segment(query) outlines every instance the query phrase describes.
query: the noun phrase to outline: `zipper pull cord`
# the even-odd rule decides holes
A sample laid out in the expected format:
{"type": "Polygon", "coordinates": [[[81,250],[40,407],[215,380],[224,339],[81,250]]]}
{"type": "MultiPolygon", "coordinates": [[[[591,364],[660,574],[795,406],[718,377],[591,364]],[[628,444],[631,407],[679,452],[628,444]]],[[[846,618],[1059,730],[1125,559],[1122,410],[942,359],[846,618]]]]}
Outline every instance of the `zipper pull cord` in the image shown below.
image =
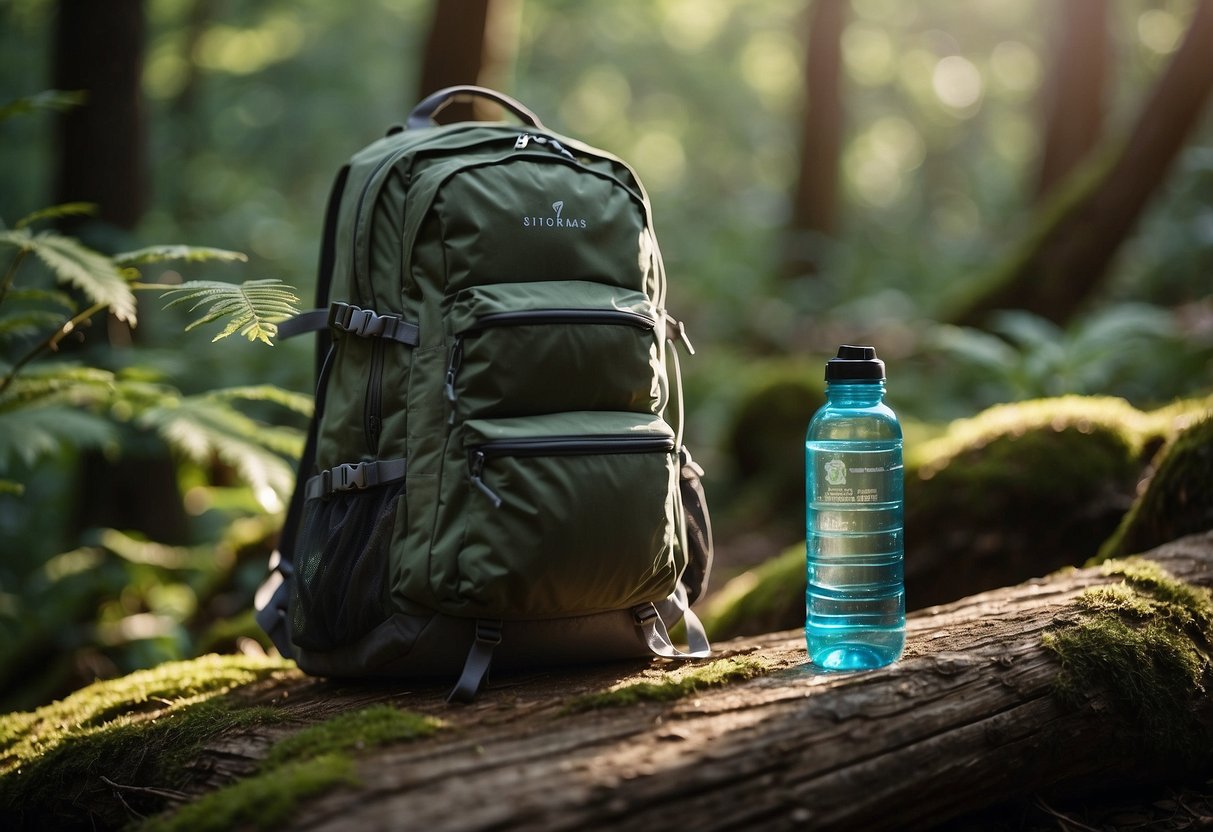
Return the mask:
{"type": "Polygon", "coordinates": [[[520,150],[525,149],[532,140],[537,144],[542,145],[554,152],[558,153],[570,160],[575,161],[574,155],[557,140],[555,138],[538,134],[521,133],[517,138],[514,146],[515,150],[520,150]]]}
{"type": "Polygon", "coordinates": [[[495,508],[500,508],[504,501],[482,481],[481,477],[486,460],[486,456],[483,450],[477,450],[472,453],[469,463],[470,473],[470,479],[473,485],[489,498],[495,508]]]}
{"type": "Polygon", "coordinates": [[[463,343],[461,337],[457,337],[454,343],[446,372],[444,388],[445,395],[451,406],[451,412],[448,420],[449,424],[455,424],[455,406],[457,399],[455,384],[457,374],[462,362],[462,349],[463,343]]]}
{"type": "Polygon", "coordinates": [[[672,329],[678,340],[684,347],[689,355],[694,356],[696,352],[688,336],[685,325],[667,312],[666,311],[665,316],[668,326],[672,329]]]}

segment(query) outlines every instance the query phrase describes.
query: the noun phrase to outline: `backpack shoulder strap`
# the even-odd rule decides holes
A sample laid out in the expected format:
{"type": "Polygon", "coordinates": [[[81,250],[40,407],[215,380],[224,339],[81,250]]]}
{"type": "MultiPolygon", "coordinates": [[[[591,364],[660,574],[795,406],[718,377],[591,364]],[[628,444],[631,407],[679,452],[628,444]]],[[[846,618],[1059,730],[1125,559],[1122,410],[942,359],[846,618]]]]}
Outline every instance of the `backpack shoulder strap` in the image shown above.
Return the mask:
{"type": "MultiPolygon", "coordinates": [[[[318,426],[323,409],[332,344],[331,334],[326,327],[318,327],[315,354],[315,404],[304,449],[297,469],[295,489],[287,510],[278,545],[269,562],[270,574],[257,591],[254,604],[257,623],[265,631],[281,654],[288,657],[292,655],[287,616],[289,585],[286,579],[292,574],[296,535],[305,499],[305,484],[315,463],[318,426]]],[[[337,172],[326,207],[316,286],[316,307],[327,308],[336,257],[336,234],[339,211],[350,167],[348,163],[337,172]]],[[[295,333],[288,331],[285,337],[295,333]]]]}

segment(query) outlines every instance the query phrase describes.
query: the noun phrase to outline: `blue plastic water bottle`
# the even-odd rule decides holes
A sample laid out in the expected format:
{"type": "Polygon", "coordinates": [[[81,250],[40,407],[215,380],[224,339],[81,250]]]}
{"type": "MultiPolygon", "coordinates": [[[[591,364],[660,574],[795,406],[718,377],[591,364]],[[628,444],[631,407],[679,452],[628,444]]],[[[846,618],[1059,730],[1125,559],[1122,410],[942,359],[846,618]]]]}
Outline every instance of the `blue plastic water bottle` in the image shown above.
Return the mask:
{"type": "Polygon", "coordinates": [[[862,670],[888,665],[901,656],[905,638],[902,432],[895,413],[884,403],[885,367],[873,347],[844,345],[826,365],[826,402],[809,423],[806,440],[806,520],[807,542],[806,640],[811,663],[830,670],[862,670]]]}

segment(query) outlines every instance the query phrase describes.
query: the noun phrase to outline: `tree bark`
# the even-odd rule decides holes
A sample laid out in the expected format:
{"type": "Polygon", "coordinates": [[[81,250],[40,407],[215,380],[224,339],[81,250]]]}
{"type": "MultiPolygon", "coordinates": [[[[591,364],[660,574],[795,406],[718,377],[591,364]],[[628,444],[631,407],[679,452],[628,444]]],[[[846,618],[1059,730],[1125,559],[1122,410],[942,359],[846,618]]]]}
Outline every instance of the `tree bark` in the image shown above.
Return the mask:
{"type": "Polygon", "coordinates": [[[990,312],[1001,309],[1023,309],[1063,325],[1103,283],[1113,259],[1151,197],[1166,178],[1167,173],[1198,120],[1213,88],[1213,0],[1198,0],[1185,39],[1150,94],[1127,140],[1087,182],[1092,170],[1079,170],[1059,191],[1043,213],[1040,224],[986,293],[966,305],[953,319],[957,324],[979,326],[990,312]]]}
{"type": "MultiPolygon", "coordinates": [[[[86,91],[85,103],[62,114],[58,120],[54,203],[89,202],[98,205],[96,217],[65,217],[58,223],[67,232],[88,235],[92,222],[129,231],[136,227],[148,206],[150,191],[146,113],[141,84],[146,26],[143,0],[59,0],[56,24],[52,81],[56,89],[86,91]]],[[[187,520],[177,488],[175,464],[161,448],[115,461],[94,450],[82,454],[78,503],[72,525],[77,531],[99,526],[138,530],[161,542],[180,543],[187,538],[187,520]]],[[[130,327],[109,316],[103,335],[114,346],[130,345],[133,334],[130,327]]],[[[98,248],[114,246],[112,238],[103,238],[98,248]]]]}
{"type": "Polygon", "coordinates": [[[56,89],[87,91],[86,103],[63,114],[58,121],[58,163],[55,182],[55,203],[81,201],[97,203],[100,220],[126,230],[134,228],[146,209],[149,191],[146,149],[146,122],[141,85],[141,77],[146,25],[142,0],[111,0],[102,4],[91,0],[59,0],[55,37],[53,83],[56,89]]]}
{"type": "Polygon", "coordinates": [[[847,0],[814,0],[807,16],[807,56],[804,75],[805,100],[800,127],[799,172],[793,196],[783,272],[786,277],[793,278],[815,273],[820,265],[822,239],[832,236],[837,229],[838,175],[844,117],[841,93],[841,38],[848,12],[847,0]]]}
{"type": "Polygon", "coordinates": [[[1054,66],[1049,82],[1045,88],[1045,130],[1037,190],[1037,199],[1047,195],[1087,157],[1098,142],[1103,124],[1105,84],[1108,64],[1107,0],[1065,0],[1053,9],[1061,18],[1060,31],[1054,47],[1054,66]]]}
{"type": "MultiPolygon", "coordinates": [[[[514,49],[512,24],[517,11],[514,0],[434,0],[431,24],[424,50],[418,92],[419,99],[439,89],[455,85],[474,84],[493,87],[502,86],[514,49]]],[[[485,102],[460,102],[453,103],[443,110],[443,121],[460,121],[495,117],[495,111],[484,111],[485,102]]]]}
{"type": "MultiPolygon", "coordinates": [[[[300,806],[293,829],[390,828],[406,817],[410,828],[431,830],[692,828],[697,829],[922,829],[1006,801],[1053,795],[1095,784],[1110,786],[1187,773],[1174,758],[1162,760],[1108,690],[1089,689],[1082,704],[1068,705],[1054,693],[1060,662],[1042,643],[1042,633],[1076,620],[1075,596],[1086,588],[1118,581],[1092,567],[970,597],[911,615],[905,657],[891,668],[841,676],[813,672],[806,664],[802,636],[794,631],[718,644],[718,656],[759,659],[769,670],[757,679],[701,691],[685,699],[567,714],[563,709],[575,696],[656,674],[647,662],[502,678],[470,707],[447,707],[438,685],[409,683],[351,686],[301,678],[256,691],[252,704],[279,703],[301,722],[314,722],[380,701],[440,717],[448,724],[430,739],[367,752],[357,760],[358,787],[343,787],[300,806]]],[[[213,742],[196,762],[190,792],[202,792],[250,772],[279,729],[259,729],[213,742]]],[[[1213,586],[1213,531],[1169,544],[1147,555],[1182,580],[1213,586]]],[[[1197,692],[1189,705],[1213,726],[1213,701],[1197,692]]],[[[1213,681],[1206,661],[1204,689],[1213,681]]]]}

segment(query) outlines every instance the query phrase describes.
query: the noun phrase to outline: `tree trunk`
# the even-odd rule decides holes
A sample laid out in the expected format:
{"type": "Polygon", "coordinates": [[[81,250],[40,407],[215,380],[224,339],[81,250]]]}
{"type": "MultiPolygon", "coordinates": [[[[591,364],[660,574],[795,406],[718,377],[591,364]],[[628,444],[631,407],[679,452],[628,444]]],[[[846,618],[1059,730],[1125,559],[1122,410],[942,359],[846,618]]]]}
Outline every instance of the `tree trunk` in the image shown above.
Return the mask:
{"type": "Polygon", "coordinates": [[[1107,0],[1065,0],[1052,10],[1061,16],[1060,32],[1054,47],[1054,68],[1045,89],[1045,130],[1037,190],[1037,199],[1047,195],[1087,157],[1098,142],[1103,124],[1105,83],[1108,65],[1107,0]]]}
{"type": "Polygon", "coordinates": [[[807,16],[807,57],[804,77],[805,99],[800,127],[799,173],[793,196],[783,272],[786,277],[793,278],[815,273],[820,265],[823,238],[831,237],[837,229],[838,175],[844,117],[841,93],[841,38],[848,10],[847,0],[814,0],[807,16]]]}
{"type": "MultiPolygon", "coordinates": [[[[513,41],[517,10],[516,0],[434,0],[431,25],[424,50],[418,93],[419,99],[439,89],[455,85],[476,84],[492,87],[502,87],[515,49],[513,41]]],[[[483,109],[485,102],[461,102],[453,103],[443,110],[443,122],[498,117],[498,112],[483,109]]]]}
{"type": "MultiPolygon", "coordinates": [[[[1111,685],[1090,681],[1070,700],[1058,695],[1061,663],[1041,637],[1077,627],[1086,614],[1075,600],[1086,589],[1119,581],[1098,568],[1071,571],[919,612],[911,617],[905,658],[889,668],[860,674],[816,674],[806,665],[802,634],[793,631],[717,644],[717,655],[762,665],[757,678],[700,690],[682,699],[579,711],[578,697],[637,680],[661,681],[660,664],[643,662],[501,678],[470,707],[444,705],[445,686],[416,682],[345,685],[297,677],[245,688],[245,702],[282,709],[295,726],[248,728],[213,739],[191,765],[193,780],[169,800],[178,803],[250,773],[275,739],[303,724],[380,702],[439,717],[447,723],[428,739],[364,750],[356,760],[357,783],[299,803],[292,829],[392,828],[406,818],[409,828],[432,830],[727,829],[922,829],[1002,802],[1060,795],[1094,784],[1108,787],[1209,770],[1213,725],[1207,634],[1183,636],[1202,657],[1197,681],[1166,687],[1165,694],[1195,726],[1172,726],[1201,749],[1196,758],[1184,758],[1142,728],[1150,706],[1127,706],[1124,691],[1169,659],[1168,647],[1148,650],[1111,685]]],[[[1148,556],[1183,581],[1213,586],[1212,532],[1167,544],[1148,556]]],[[[118,800],[118,790],[98,787],[71,795],[73,810],[118,800]]],[[[1134,619],[1138,629],[1160,625],[1174,610],[1134,619]]],[[[151,795],[162,783],[123,783],[123,791],[151,795]]]]}
{"type": "Polygon", "coordinates": [[[87,91],[85,105],[67,111],[58,119],[58,163],[55,182],[55,203],[79,201],[97,203],[100,220],[122,229],[134,229],[146,208],[149,190],[146,150],[146,123],[141,86],[141,77],[146,25],[142,0],[110,0],[101,4],[92,0],[60,0],[55,35],[54,88],[87,91]]]}
{"type": "Polygon", "coordinates": [[[1148,98],[1126,142],[1112,156],[1091,168],[1078,171],[1058,192],[1042,214],[1041,223],[992,282],[992,288],[953,317],[958,324],[979,326],[990,312],[1001,309],[1023,309],[1063,325],[1103,283],[1116,252],[1128,236],[1151,196],[1165,182],[1166,174],[1199,119],[1213,86],[1213,0],[1198,0],[1184,40],[1148,98]]]}
{"type": "MultiPolygon", "coordinates": [[[[146,24],[142,0],[59,0],[55,36],[53,84],[58,89],[87,91],[85,105],[67,111],[57,120],[57,156],[54,203],[89,202],[97,204],[100,224],[129,231],[135,228],[147,208],[150,186],[147,151],[147,128],[141,82],[146,24]]],[[[176,466],[161,448],[113,461],[97,450],[82,454],[78,505],[72,527],[79,530],[100,526],[138,530],[161,542],[180,543],[187,538],[187,521],[176,483],[176,466]]],[[[102,335],[114,346],[130,345],[133,334],[128,326],[110,317],[102,335]]],[[[94,218],[68,217],[60,222],[66,232],[87,233],[86,224],[94,218]]],[[[103,238],[99,249],[113,246],[113,240],[103,238]]]]}

